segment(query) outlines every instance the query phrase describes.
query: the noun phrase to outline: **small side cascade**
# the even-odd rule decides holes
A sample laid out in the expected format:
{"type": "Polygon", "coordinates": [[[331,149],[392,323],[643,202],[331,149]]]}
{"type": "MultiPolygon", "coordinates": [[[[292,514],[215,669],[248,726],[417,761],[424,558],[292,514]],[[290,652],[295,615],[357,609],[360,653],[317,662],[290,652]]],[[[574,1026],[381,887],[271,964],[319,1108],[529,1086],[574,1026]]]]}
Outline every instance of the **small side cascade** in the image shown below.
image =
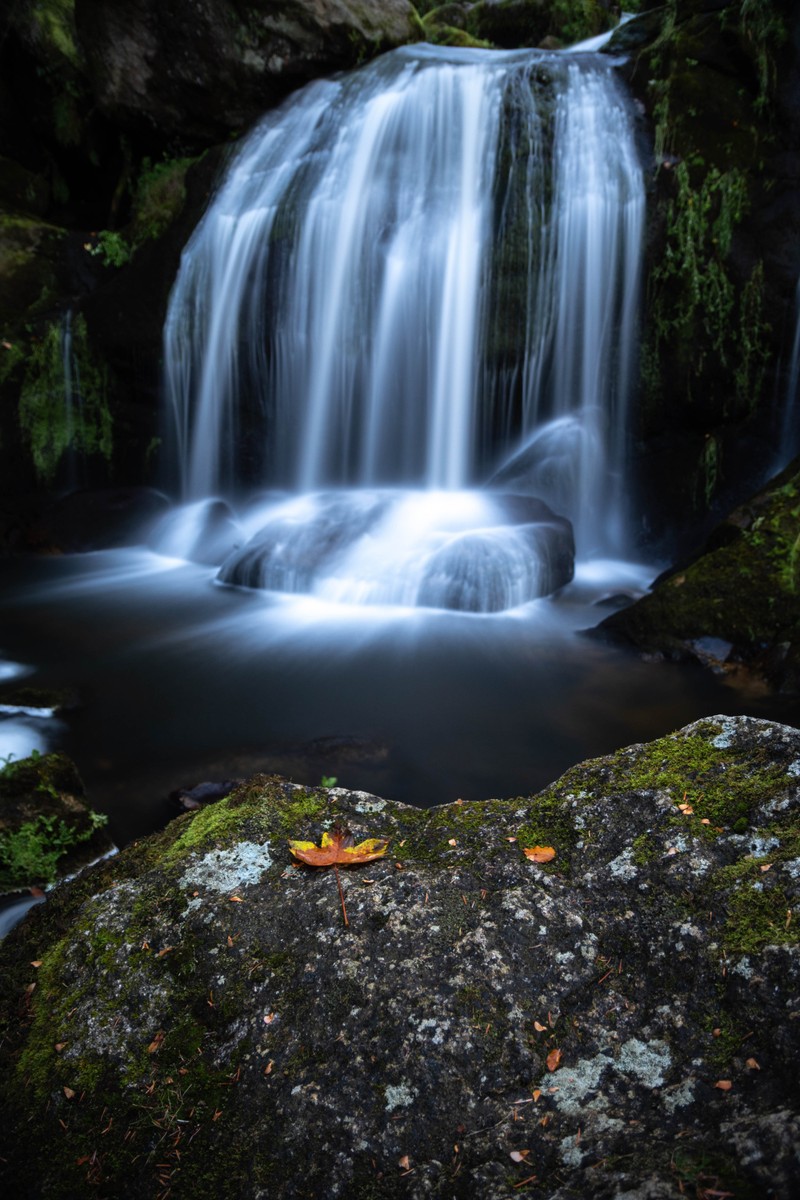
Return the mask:
{"type": "Polygon", "coordinates": [[[256,488],[289,489],[294,498],[277,500],[249,545],[235,551],[222,566],[223,583],[314,594],[348,603],[395,604],[499,611],[552,592],[570,578],[573,550],[562,526],[571,522],[578,557],[625,554],[627,410],[636,355],[640,249],[644,223],[644,188],[630,103],[608,63],[598,56],[404,47],[347,76],[311,84],[266,118],[242,145],[205,217],[184,251],[165,326],[166,383],[173,416],[175,470],[186,503],[222,496],[234,504],[256,488]],[[535,519],[508,518],[507,496],[542,504],[535,519]],[[421,539],[394,555],[401,516],[421,539]]]}

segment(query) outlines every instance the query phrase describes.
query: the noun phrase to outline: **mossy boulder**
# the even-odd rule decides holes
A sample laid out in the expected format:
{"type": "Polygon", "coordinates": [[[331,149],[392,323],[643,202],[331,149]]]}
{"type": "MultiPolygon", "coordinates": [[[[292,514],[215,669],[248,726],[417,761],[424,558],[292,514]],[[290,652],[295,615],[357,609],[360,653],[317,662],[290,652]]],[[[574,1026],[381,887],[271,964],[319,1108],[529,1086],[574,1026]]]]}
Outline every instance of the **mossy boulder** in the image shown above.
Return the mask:
{"type": "Polygon", "coordinates": [[[54,892],[2,945],[3,1179],[14,1197],[75,1197],[90,1188],[121,1200],[164,1192],[175,1198],[302,1197],[506,1197],[532,1176],[542,1197],[685,1196],[689,1188],[749,1197],[792,1195],[798,1186],[798,1028],[791,1009],[800,981],[800,731],[748,718],[713,717],[652,743],[579,765],[538,796],[418,810],[345,789],[311,791],[274,778],[254,777],[226,799],[185,817],[54,892]],[[338,819],[359,837],[390,837],[387,857],[341,875],[349,922],[345,928],[333,874],[291,864],[286,839],[318,839],[338,819]],[[554,847],[555,859],[539,866],[521,851],[536,844],[554,847]]]}
{"type": "Polygon", "coordinates": [[[0,893],[49,885],[113,850],[113,845],[103,829],[108,819],[86,807],[83,784],[73,763],[63,755],[58,753],[7,761],[0,771],[0,893]]]}
{"type": "Polygon", "coordinates": [[[64,230],[39,219],[0,211],[0,330],[4,330],[19,319],[21,313],[38,308],[46,308],[58,292],[63,276],[63,245],[66,234],[64,230]]]}
{"type": "Polygon", "coordinates": [[[599,629],[649,653],[658,652],[673,658],[694,657],[731,676],[756,674],[774,688],[790,691],[800,690],[800,463],[796,460],[771,484],[735,511],[712,533],[702,553],[691,563],[669,572],[647,596],[605,620],[599,629]]]}
{"type": "Polygon", "coordinates": [[[358,65],[382,51],[422,37],[419,19],[409,0],[297,0],[277,5],[270,0],[182,0],[166,5],[157,0],[131,0],[122,8],[113,0],[75,0],[75,15],[79,40],[86,57],[89,79],[101,110],[116,123],[136,133],[156,129],[163,135],[200,149],[241,130],[289,91],[320,75],[358,65]]]}

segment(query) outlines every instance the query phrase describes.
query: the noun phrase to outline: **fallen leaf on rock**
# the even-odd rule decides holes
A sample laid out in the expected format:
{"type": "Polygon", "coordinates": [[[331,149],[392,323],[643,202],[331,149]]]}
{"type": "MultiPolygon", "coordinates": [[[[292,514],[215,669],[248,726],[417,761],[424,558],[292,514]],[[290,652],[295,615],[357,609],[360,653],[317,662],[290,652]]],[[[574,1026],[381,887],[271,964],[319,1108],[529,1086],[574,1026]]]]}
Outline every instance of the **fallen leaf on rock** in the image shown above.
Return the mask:
{"type": "Polygon", "coordinates": [[[243,899],[239,895],[234,895],[229,898],[229,902],[244,903],[243,899]]]}
{"type": "Polygon", "coordinates": [[[682,803],[677,806],[680,811],[685,815],[692,815],[694,811],[693,807],[687,803],[682,803]]]}
{"type": "Polygon", "coordinates": [[[157,953],[156,958],[160,958],[175,950],[177,948],[173,946],[166,946],[157,953]]]}
{"type": "Polygon", "coordinates": [[[408,1155],[403,1155],[398,1161],[398,1165],[404,1170],[410,1170],[410,1160],[408,1155]]]}
{"type": "Polygon", "coordinates": [[[538,1020],[534,1020],[534,1027],[537,1032],[543,1032],[547,1030],[547,1026],[543,1025],[538,1020]]]}
{"type": "Polygon", "coordinates": [[[66,1042],[62,1042],[54,1044],[54,1050],[58,1053],[62,1052],[65,1048],[67,1044],[66,1042]]]}
{"type": "MultiPolygon", "coordinates": [[[[316,867],[324,867],[333,866],[338,888],[345,927],[349,925],[343,892],[337,866],[356,866],[382,857],[386,852],[390,839],[376,838],[365,839],[356,846],[352,832],[337,825],[332,830],[324,832],[319,846],[312,842],[289,840],[289,848],[292,855],[305,864],[316,867]]],[[[395,864],[397,869],[402,869],[401,864],[395,864]]]]}
{"type": "Polygon", "coordinates": [[[723,1091],[727,1091],[731,1090],[732,1086],[732,1081],[728,1080],[717,1080],[714,1085],[715,1088],[723,1091]]]}
{"type": "MultiPolygon", "coordinates": [[[[768,864],[762,864],[760,867],[761,872],[765,872],[770,870],[774,864],[770,863],[768,864]]],[[[36,964],[31,964],[34,965],[36,964]]]]}
{"type": "Polygon", "coordinates": [[[522,1150],[514,1150],[509,1153],[512,1160],[518,1163],[526,1161],[531,1152],[529,1148],[522,1150]]]}
{"type": "Polygon", "coordinates": [[[530,848],[524,848],[524,853],[529,860],[538,863],[545,863],[550,861],[555,858],[556,852],[553,847],[536,845],[530,848]]]}
{"type": "Polygon", "coordinates": [[[71,1100],[75,1097],[76,1093],[75,1091],[67,1086],[63,1086],[63,1093],[66,1099],[71,1100]]]}
{"type": "Polygon", "coordinates": [[[356,845],[352,833],[336,825],[333,830],[324,832],[319,847],[312,842],[289,840],[290,851],[294,857],[311,866],[324,867],[335,865],[350,866],[372,861],[384,855],[388,846],[388,839],[376,838],[367,839],[356,845]]]}
{"type": "Polygon", "coordinates": [[[553,1072],[560,1064],[562,1056],[560,1049],[552,1049],[547,1057],[546,1062],[548,1071],[553,1072]]]}
{"type": "Polygon", "coordinates": [[[749,1069],[754,1070],[761,1070],[760,1065],[756,1059],[751,1057],[746,1060],[746,1065],[749,1069]]]}
{"type": "Polygon", "coordinates": [[[32,967],[37,968],[41,967],[42,963],[42,960],[33,960],[30,964],[32,967]]]}
{"type": "Polygon", "coordinates": [[[452,839],[448,839],[448,845],[452,846],[456,846],[457,842],[455,838],[450,838],[452,839]]]}
{"type": "Polygon", "coordinates": [[[155,1054],[160,1048],[166,1036],[165,1031],[159,1030],[156,1034],[152,1042],[147,1046],[147,1054],[155,1054]]]}
{"type": "Polygon", "coordinates": [[[541,1095],[540,1089],[534,1089],[532,1096],[534,1102],[538,1102],[541,1095]]]}

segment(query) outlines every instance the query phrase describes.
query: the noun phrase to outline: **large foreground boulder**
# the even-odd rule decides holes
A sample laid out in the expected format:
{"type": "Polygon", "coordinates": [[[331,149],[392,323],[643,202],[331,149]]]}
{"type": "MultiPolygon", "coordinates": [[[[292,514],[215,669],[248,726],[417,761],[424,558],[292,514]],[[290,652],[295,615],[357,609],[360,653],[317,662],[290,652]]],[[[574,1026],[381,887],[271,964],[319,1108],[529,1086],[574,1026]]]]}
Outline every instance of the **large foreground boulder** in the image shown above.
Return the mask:
{"type": "Polygon", "coordinates": [[[419,810],[341,789],[313,792],[273,778],[254,778],[227,799],[183,818],[59,891],[9,936],[2,950],[5,1171],[6,1195],[33,1197],[376,1197],[498,1198],[530,1193],[544,1197],[791,1196],[800,1185],[798,1060],[800,731],[748,718],[713,717],[657,741],[576,767],[536,797],[419,810]],[[345,926],[333,874],[290,863],[286,838],[318,838],[339,817],[359,836],[391,837],[388,856],[342,875],[349,925],[345,926]],[[552,861],[537,864],[522,853],[533,846],[553,847],[552,861]]]}

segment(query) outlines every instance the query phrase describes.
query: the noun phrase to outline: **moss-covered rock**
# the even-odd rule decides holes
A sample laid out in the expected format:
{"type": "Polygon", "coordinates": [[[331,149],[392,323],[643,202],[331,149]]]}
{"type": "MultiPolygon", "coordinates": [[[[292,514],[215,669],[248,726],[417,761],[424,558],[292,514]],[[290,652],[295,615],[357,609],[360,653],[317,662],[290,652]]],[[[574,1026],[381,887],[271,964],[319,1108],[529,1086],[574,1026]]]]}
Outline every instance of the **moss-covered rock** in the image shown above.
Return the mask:
{"type": "Polygon", "coordinates": [[[800,894],[800,731],[745,718],[713,717],[653,743],[580,765],[538,796],[419,810],[342,789],[309,791],[273,778],[254,778],[225,800],[183,818],[57,891],[2,945],[4,1181],[16,1197],[73,1197],[90,1186],[115,1199],[168,1192],[176,1198],[433,1196],[500,1200],[533,1174],[542,1197],[685,1196],[689,1185],[742,1196],[791,1195],[797,1184],[798,1031],[789,1007],[800,980],[796,908],[800,894]],[[290,864],[286,839],[319,837],[338,818],[360,836],[391,837],[387,858],[341,875],[350,924],[345,928],[333,875],[290,864]],[[542,868],[521,853],[531,843],[553,845],[557,856],[542,868]]]}
{"type": "Polygon", "coordinates": [[[787,86],[798,74],[798,48],[789,36],[797,13],[786,0],[674,0],[638,17],[615,33],[607,50],[630,53],[626,71],[652,122],[654,150],[641,363],[641,397],[637,433],[643,485],[652,498],[646,534],[661,534],[667,525],[697,522],[711,509],[718,517],[764,477],[775,455],[776,430],[765,418],[765,408],[775,402],[775,364],[787,356],[787,330],[794,327],[794,289],[800,270],[800,215],[796,193],[798,121],[787,86]]]}
{"type": "Polygon", "coordinates": [[[703,553],[687,566],[671,572],[646,597],[604,621],[600,629],[647,651],[657,651],[677,658],[694,657],[734,676],[746,669],[766,679],[771,686],[793,691],[800,687],[800,464],[796,461],[769,486],[731,514],[712,534],[703,553]],[[708,645],[711,638],[721,645],[708,645]]]}
{"type": "Polygon", "coordinates": [[[25,216],[0,212],[0,329],[4,329],[19,319],[21,313],[46,307],[58,293],[60,281],[62,252],[65,231],[46,222],[25,216]]]}
{"type": "Polygon", "coordinates": [[[9,759],[0,769],[0,892],[11,892],[26,888],[49,885],[113,850],[113,845],[103,831],[107,818],[86,807],[83,784],[73,764],[62,754],[48,754],[15,761],[9,759]]]}

